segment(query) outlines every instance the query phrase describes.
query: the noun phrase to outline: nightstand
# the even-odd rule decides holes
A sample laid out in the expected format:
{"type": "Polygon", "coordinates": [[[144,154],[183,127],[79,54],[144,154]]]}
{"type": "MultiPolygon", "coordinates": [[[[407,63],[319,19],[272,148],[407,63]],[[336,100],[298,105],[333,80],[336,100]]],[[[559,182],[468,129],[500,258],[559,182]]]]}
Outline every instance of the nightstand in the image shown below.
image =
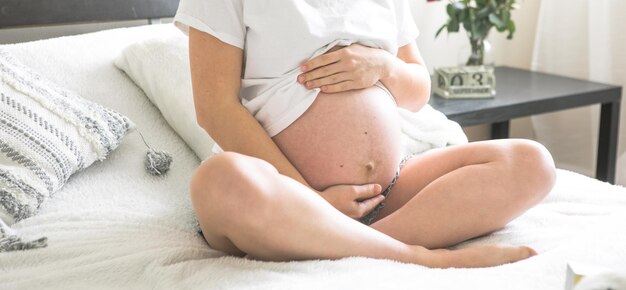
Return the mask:
{"type": "Polygon", "coordinates": [[[596,104],[601,104],[600,125],[598,142],[596,178],[613,184],[615,180],[615,172],[620,106],[622,88],[618,86],[570,78],[549,74],[507,67],[495,67],[496,81],[496,98],[484,99],[446,99],[435,95],[431,96],[429,103],[432,107],[444,113],[448,118],[457,122],[462,126],[468,126],[482,124],[491,124],[491,135],[493,139],[509,137],[509,124],[511,119],[596,104]]]}

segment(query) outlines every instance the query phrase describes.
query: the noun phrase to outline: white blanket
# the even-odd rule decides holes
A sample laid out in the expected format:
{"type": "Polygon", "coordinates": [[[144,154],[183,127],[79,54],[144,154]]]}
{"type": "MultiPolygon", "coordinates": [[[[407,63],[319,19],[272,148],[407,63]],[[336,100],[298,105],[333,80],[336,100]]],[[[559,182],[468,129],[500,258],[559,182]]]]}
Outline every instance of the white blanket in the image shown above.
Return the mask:
{"type": "Polygon", "coordinates": [[[191,173],[200,161],[160,116],[157,110],[134,84],[113,66],[112,60],[131,42],[157,35],[161,26],[115,30],[9,46],[5,47],[22,61],[56,82],[77,91],[85,97],[117,110],[131,118],[153,146],[174,154],[174,162],[169,173],[163,177],[149,176],[143,168],[144,147],[138,135],[131,134],[109,158],[76,175],[50,200],[44,204],[37,216],[15,223],[14,228],[28,240],[44,235],[48,237],[48,247],[29,251],[0,253],[0,289],[93,289],[103,288],[154,289],[487,289],[563,289],[566,263],[570,261],[597,263],[616,269],[626,269],[626,190],[560,169],[556,187],[546,200],[500,231],[461,245],[494,243],[527,244],[538,250],[540,255],[521,262],[485,269],[433,269],[391,261],[362,258],[347,258],[335,261],[324,260],[282,263],[259,262],[226,256],[209,248],[196,231],[195,219],[188,196],[188,184],[191,173]]]}

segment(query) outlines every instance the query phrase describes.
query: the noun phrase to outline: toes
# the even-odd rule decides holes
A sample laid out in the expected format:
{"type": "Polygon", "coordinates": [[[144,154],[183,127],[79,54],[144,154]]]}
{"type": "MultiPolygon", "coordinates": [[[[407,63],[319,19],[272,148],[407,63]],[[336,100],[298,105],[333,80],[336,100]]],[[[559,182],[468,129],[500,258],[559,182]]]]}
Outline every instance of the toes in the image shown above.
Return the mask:
{"type": "Polygon", "coordinates": [[[537,255],[537,252],[533,249],[529,247],[525,246],[519,246],[521,247],[516,247],[515,252],[515,254],[511,256],[513,260],[509,262],[514,262],[526,259],[531,257],[537,255]]]}
{"type": "Polygon", "coordinates": [[[529,257],[535,256],[539,254],[534,250],[535,249],[529,247],[525,247],[529,252],[529,257]]]}

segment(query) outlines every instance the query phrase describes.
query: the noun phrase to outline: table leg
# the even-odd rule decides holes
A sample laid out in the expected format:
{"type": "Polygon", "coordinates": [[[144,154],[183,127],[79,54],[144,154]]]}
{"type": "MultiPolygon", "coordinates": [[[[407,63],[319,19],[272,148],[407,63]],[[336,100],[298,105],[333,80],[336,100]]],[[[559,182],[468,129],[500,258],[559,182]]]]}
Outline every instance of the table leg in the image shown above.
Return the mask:
{"type": "Polygon", "coordinates": [[[620,104],[619,102],[611,102],[601,104],[600,122],[597,157],[596,174],[597,179],[614,184],[615,182],[616,158],[618,135],[620,104]]]}
{"type": "Polygon", "coordinates": [[[509,128],[510,122],[509,120],[501,122],[491,124],[491,139],[505,139],[509,137],[509,128]]]}

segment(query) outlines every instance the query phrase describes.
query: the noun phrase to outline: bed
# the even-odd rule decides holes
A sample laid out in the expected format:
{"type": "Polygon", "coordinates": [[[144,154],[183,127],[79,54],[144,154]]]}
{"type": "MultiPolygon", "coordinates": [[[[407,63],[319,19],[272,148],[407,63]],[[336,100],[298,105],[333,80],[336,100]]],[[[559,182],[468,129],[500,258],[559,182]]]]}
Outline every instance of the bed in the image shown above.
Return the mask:
{"type": "MultiPolygon", "coordinates": [[[[132,120],[148,142],[172,155],[174,160],[168,173],[161,176],[149,175],[144,168],[144,143],[137,133],[129,133],[117,149],[105,159],[73,175],[64,186],[40,207],[38,213],[11,226],[23,239],[30,240],[45,236],[49,239],[45,248],[0,253],[0,289],[91,289],[95,288],[168,289],[565,289],[566,264],[573,262],[599,264],[617,271],[626,271],[626,189],[560,169],[555,188],[543,202],[498,232],[463,243],[460,247],[481,244],[503,243],[531,245],[540,255],[517,263],[482,269],[433,269],[393,261],[354,257],[337,260],[321,260],[277,263],[256,261],[227,256],[209,248],[199,233],[188,195],[189,178],[201,161],[135,83],[112,63],[127,45],[175,30],[170,23],[111,30],[25,43],[0,46],[4,51],[50,80],[92,101],[120,112],[132,120]]],[[[151,14],[134,16],[147,18],[172,16],[151,14]]]]}

